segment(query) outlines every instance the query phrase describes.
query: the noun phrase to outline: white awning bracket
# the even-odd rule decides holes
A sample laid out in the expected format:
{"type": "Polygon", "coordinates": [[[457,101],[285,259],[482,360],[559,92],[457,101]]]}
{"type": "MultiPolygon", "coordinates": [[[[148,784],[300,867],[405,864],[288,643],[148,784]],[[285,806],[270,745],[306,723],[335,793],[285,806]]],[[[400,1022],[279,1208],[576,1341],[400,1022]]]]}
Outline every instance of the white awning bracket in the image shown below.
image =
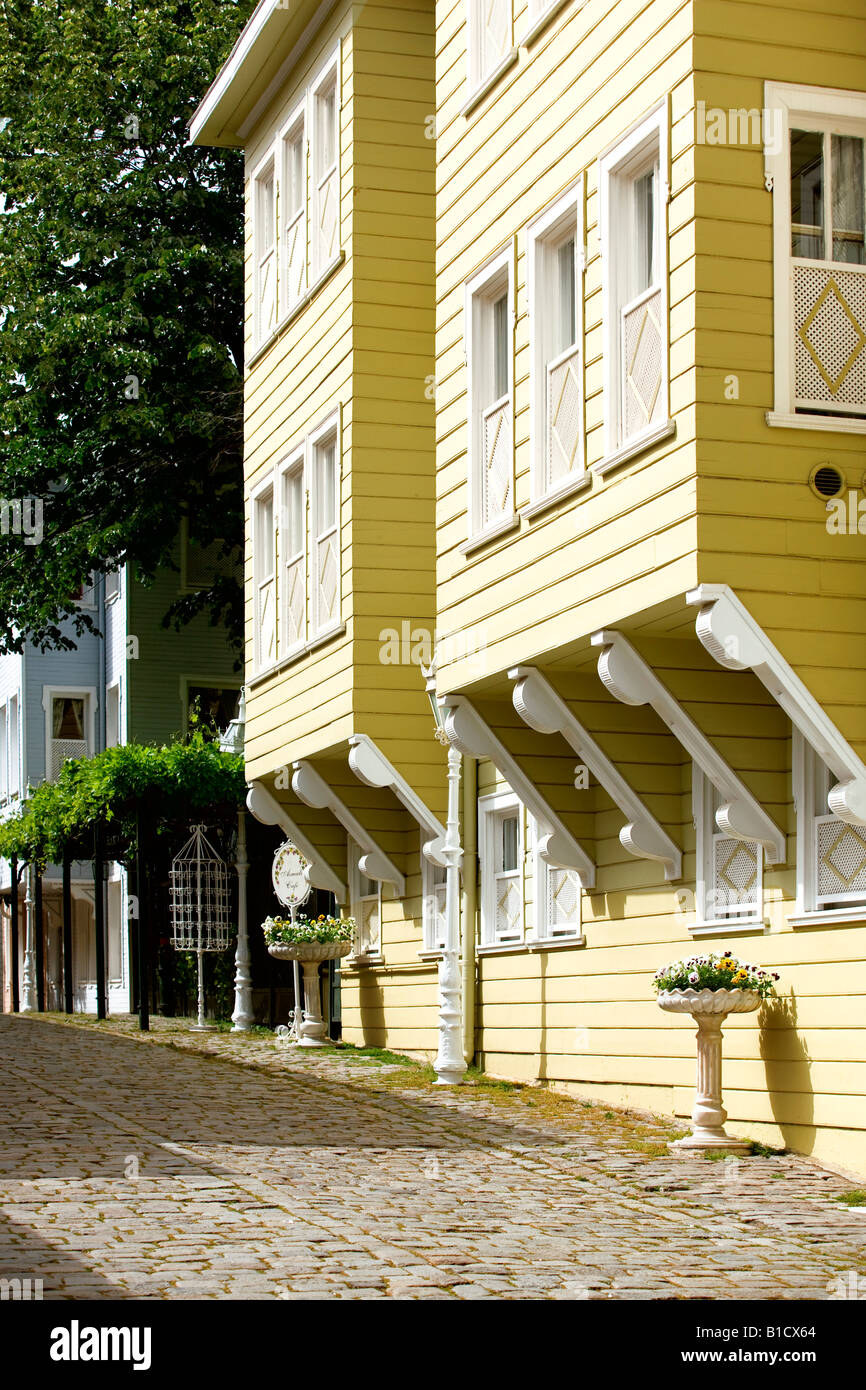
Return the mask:
{"type": "Polygon", "coordinates": [[[829,792],[829,810],[842,821],[859,826],[866,824],[866,767],[807,688],[734,592],[727,585],[703,585],[686,595],[686,602],[699,608],[696,623],[697,637],[711,656],[726,669],[738,671],[751,669],[791,720],[794,725],[839,781],[829,792]]]}
{"type": "Polygon", "coordinates": [[[247,807],[256,820],[263,824],[279,826],[309,862],[309,879],[312,886],[333,893],[339,905],[347,903],[348,897],[346,886],[291,818],[285,808],[259,780],[248,785],[247,807]]]}
{"type": "Polygon", "coordinates": [[[441,867],[447,867],[443,851],[446,829],[430,811],[405,779],[394,767],[369,736],[357,733],[349,738],[349,766],[358,779],[367,786],[390,789],[417,823],[426,839],[422,847],[425,857],[441,867]]]}
{"type": "Polygon", "coordinates": [[[715,815],[720,830],[736,839],[755,841],[763,846],[769,863],[783,863],[785,859],[785,836],[675,698],[661,682],[650,667],[621,633],[606,630],[593,633],[591,643],[601,649],[598,665],[599,677],[613,696],[629,706],[650,705],[681,745],[720,793],[722,804],[715,815]]]}
{"type": "Polygon", "coordinates": [[[405,897],[405,878],[338,795],[324,780],[315,768],[308,761],[293,762],[292,788],[296,796],[308,806],[319,809],[327,809],[343,826],[361,850],[358,864],[361,872],[372,880],[389,882],[393,885],[399,897],[405,897]]]}
{"type": "Polygon", "coordinates": [[[666,879],[672,881],[681,877],[681,851],[592,738],[544,676],[533,667],[515,667],[508,672],[509,679],[514,680],[513,701],[516,711],[529,727],[546,734],[558,733],[563,737],[629,821],[618,834],[623,847],[636,857],[658,861],[663,864],[666,879]]]}
{"type": "Polygon", "coordinates": [[[439,700],[445,714],[445,727],[452,744],[468,756],[489,758],[536,821],[538,829],[538,850],[544,860],[555,867],[575,870],[585,891],[595,887],[596,865],[567,829],[536,787],[469,701],[461,695],[445,695],[439,700]]]}

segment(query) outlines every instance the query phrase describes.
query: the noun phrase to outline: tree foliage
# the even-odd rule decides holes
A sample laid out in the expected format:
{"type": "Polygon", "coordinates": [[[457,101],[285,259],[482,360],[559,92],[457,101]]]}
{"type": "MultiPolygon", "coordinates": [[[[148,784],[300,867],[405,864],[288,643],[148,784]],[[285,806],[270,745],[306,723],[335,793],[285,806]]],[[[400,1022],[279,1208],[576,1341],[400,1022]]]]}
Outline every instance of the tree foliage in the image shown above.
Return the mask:
{"type": "Polygon", "coordinates": [[[41,499],[44,539],[28,546],[18,534],[0,534],[0,650],[17,650],[27,638],[42,646],[69,646],[59,622],[71,613],[76,632],[93,624],[71,601],[90,573],[130,561],[145,580],[169,560],[180,518],[187,517],[193,540],[218,547],[227,562],[227,574],[171,612],[179,623],[202,609],[240,634],[241,594],[230,565],[242,552],[242,154],[189,145],[187,122],[243,27],[251,0],[0,0],[0,393],[0,499],[41,499]]]}
{"type": "Polygon", "coordinates": [[[200,730],[184,742],[161,747],[131,744],[109,748],[100,754],[64,763],[55,782],[43,782],[30,796],[20,814],[0,824],[0,857],[42,864],[61,862],[65,850],[77,857],[91,856],[94,827],[101,827],[111,856],[127,863],[136,848],[138,815],[142,816],[151,832],[174,831],[196,818],[231,823],[246,794],[243,757],[224,753],[200,730]]]}

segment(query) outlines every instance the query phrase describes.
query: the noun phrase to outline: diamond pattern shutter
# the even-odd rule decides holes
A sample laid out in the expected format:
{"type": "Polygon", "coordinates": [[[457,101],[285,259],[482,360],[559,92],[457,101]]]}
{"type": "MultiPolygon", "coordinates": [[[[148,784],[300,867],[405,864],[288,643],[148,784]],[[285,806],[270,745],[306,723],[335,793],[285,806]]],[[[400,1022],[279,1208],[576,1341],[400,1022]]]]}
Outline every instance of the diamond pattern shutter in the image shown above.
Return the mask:
{"type": "Polygon", "coordinates": [[[866,268],[845,269],[795,260],[793,264],[794,377],[795,407],[866,415],[866,268]]]}
{"type": "Polygon", "coordinates": [[[482,449],[483,453],[482,506],[482,524],[486,526],[495,522],[509,511],[512,503],[512,472],[511,403],[508,397],[497,402],[482,413],[482,449]]]}
{"type": "Polygon", "coordinates": [[[861,901],[866,897],[866,830],[843,823],[833,816],[815,817],[817,881],[817,903],[819,907],[831,903],[861,901]]]}
{"type": "Polygon", "coordinates": [[[358,937],[358,953],[368,955],[380,955],[381,942],[380,906],[378,896],[361,899],[360,912],[357,925],[358,937]]]}
{"type": "Polygon", "coordinates": [[[626,439],[634,437],[662,416],[662,396],[663,340],[661,321],[662,298],[660,288],[647,291],[622,310],[622,350],[623,410],[624,435],[626,439]]]}
{"type": "Polygon", "coordinates": [[[272,664],[276,659],[276,597],[274,580],[272,576],[258,585],[258,667],[264,668],[272,664]]]}
{"type": "Polygon", "coordinates": [[[447,927],[446,904],[446,884],[442,882],[434,885],[432,897],[432,905],[433,921],[432,925],[433,949],[444,949],[446,943],[447,927]]]}
{"type": "Polygon", "coordinates": [[[571,935],[580,930],[581,921],[580,885],[575,871],[547,866],[547,916],[548,932],[549,936],[571,935]]]}
{"type": "Polygon", "coordinates": [[[87,742],[83,739],[53,739],[51,743],[51,761],[50,780],[56,780],[61,768],[65,761],[87,756],[87,742]]]}
{"type": "Polygon", "coordinates": [[[510,47],[510,35],[511,0],[479,0],[481,12],[481,28],[482,78],[494,71],[506,55],[510,47]]]}
{"type": "Polygon", "coordinates": [[[286,309],[290,310],[302,298],[307,286],[306,149],[304,123],[302,119],[285,142],[284,195],[286,201],[283,238],[284,242],[284,270],[286,285],[286,309]]]}
{"type": "Polygon", "coordinates": [[[708,906],[709,915],[713,918],[757,917],[761,909],[762,899],[761,871],[762,867],[762,850],[755,842],[744,841],[720,834],[712,836],[712,899],[708,906]]]}
{"type": "Polygon", "coordinates": [[[573,346],[547,366],[547,487],[551,487],[581,467],[581,413],[580,353],[578,347],[573,346]]]}

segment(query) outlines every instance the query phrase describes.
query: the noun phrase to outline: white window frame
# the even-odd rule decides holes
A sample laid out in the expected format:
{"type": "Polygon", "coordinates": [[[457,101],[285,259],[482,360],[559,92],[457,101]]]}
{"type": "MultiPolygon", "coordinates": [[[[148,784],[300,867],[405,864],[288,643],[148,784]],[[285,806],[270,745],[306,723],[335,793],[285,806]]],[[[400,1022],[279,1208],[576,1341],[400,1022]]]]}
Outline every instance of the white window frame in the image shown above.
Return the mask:
{"type": "Polygon", "coordinates": [[[727,911],[716,902],[714,846],[718,838],[735,838],[730,836],[723,837],[716,822],[716,804],[719,797],[713,784],[697,765],[692,763],[692,784],[693,816],[696,832],[695,920],[691,931],[720,931],[763,930],[766,924],[764,909],[763,884],[764,850],[762,846],[752,841],[744,842],[757,850],[756,905],[745,910],[731,909],[727,911]]]}
{"type": "Polygon", "coordinates": [[[341,120],[342,101],[341,80],[341,57],[339,46],[317,73],[308,90],[308,105],[307,109],[309,162],[308,191],[308,206],[311,223],[310,246],[310,277],[313,282],[320,278],[340,255],[342,226],[341,211],[341,120]],[[320,169],[320,144],[317,102],[324,88],[329,87],[333,83],[334,88],[334,159],[325,168],[320,169]],[[335,174],[336,194],[336,223],[335,244],[332,255],[326,255],[320,236],[320,206],[323,184],[335,174]]]}
{"type": "Polygon", "coordinates": [[[254,669],[258,673],[268,670],[279,660],[280,648],[279,641],[280,637],[277,544],[278,502],[278,481],[273,472],[269,472],[250,493],[250,530],[253,565],[253,647],[254,669]],[[274,610],[274,656],[272,661],[265,661],[261,643],[262,587],[272,581],[274,610]],[[260,536],[259,510],[269,492],[272,500],[272,545],[273,567],[270,577],[263,572],[260,536]]]}
{"type": "Polygon", "coordinates": [[[302,440],[277,467],[279,514],[276,522],[278,583],[277,587],[280,622],[280,652],[284,658],[303,650],[307,642],[309,587],[308,546],[307,534],[308,530],[308,487],[306,449],[302,440]],[[288,554],[289,538],[292,530],[288,520],[287,497],[287,483],[293,477],[300,477],[301,505],[301,550],[295,554],[288,554]],[[303,617],[300,627],[300,636],[294,641],[290,641],[289,622],[291,614],[289,599],[289,566],[299,568],[303,590],[303,617]]]}
{"type": "Polygon", "coordinates": [[[123,711],[123,683],[119,677],[108,684],[105,691],[105,708],[106,748],[125,745],[123,711]],[[116,691],[117,731],[116,743],[109,743],[109,731],[108,727],[111,702],[110,698],[116,691]]]}
{"type": "Polygon", "coordinates": [[[582,282],[585,265],[585,235],[583,209],[583,181],[579,180],[527,226],[530,353],[530,431],[532,494],[536,500],[571,491],[586,477],[585,456],[584,325],[582,282]],[[577,359],[580,419],[579,438],[574,468],[555,484],[551,482],[548,396],[550,369],[574,355],[577,359]],[[572,235],[574,239],[575,335],[573,344],[554,357],[550,349],[550,278],[557,249],[572,235]]]}
{"type": "MultiPolygon", "coordinates": [[[[422,888],[422,928],[423,952],[429,954],[441,954],[445,949],[447,932],[446,869],[436,864],[425,855],[422,848],[420,855],[422,888]],[[441,914],[443,924],[441,934],[437,928],[437,922],[441,914]]],[[[422,844],[427,837],[421,835],[422,844]]]]}
{"type": "Polygon", "coordinates": [[[509,244],[483,265],[465,284],[465,336],[467,371],[467,455],[469,506],[469,542],[494,536],[514,525],[516,517],[514,499],[514,379],[515,279],[513,242],[509,244]],[[508,502],[500,514],[491,522],[484,523],[486,489],[484,479],[484,417],[507,402],[508,409],[505,440],[510,474],[508,502]],[[502,295],[503,289],[506,295],[507,367],[507,391],[498,401],[493,400],[493,305],[502,295]]]}
{"type": "Polygon", "coordinates": [[[21,716],[21,691],[17,690],[9,697],[8,708],[7,748],[8,752],[7,797],[10,801],[20,797],[22,785],[23,722],[21,716]]]}
{"type": "MultiPolygon", "coordinates": [[[[790,162],[790,129],[803,128],[866,137],[866,94],[849,90],[769,82],[765,84],[765,107],[770,116],[765,147],[765,181],[773,196],[774,294],[774,410],[766,415],[768,424],[866,434],[866,407],[861,415],[845,405],[824,413],[807,413],[795,410],[793,294],[792,290],[793,264],[791,237],[790,162]]],[[[842,263],[815,261],[817,265],[831,266],[842,263]]]]}
{"type": "Polygon", "coordinates": [[[670,336],[669,331],[669,246],[667,209],[669,198],[669,119],[666,99],[600,156],[598,164],[599,229],[602,257],[603,343],[606,458],[594,468],[600,473],[656,442],[673,431],[669,415],[670,336]],[[660,292],[661,382],[649,424],[630,436],[625,436],[624,387],[622,333],[623,311],[660,292]],[[629,290],[633,249],[629,234],[631,226],[630,204],[635,180],[654,162],[653,155],[658,154],[657,216],[655,221],[657,281],[641,295],[632,297],[629,290]]]}
{"type": "Polygon", "coordinates": [[[359,862],[363,852],[357,843],[349,836],[348,843],[349,892],[350,898],[350,914],[356,920],[356,932],[352,955],[354,960],[370,963],[382,961],[383,926],[382,913],[382,880],[369,880],[377,886],[374,894],[361,894],[361,873],[359,862]],[[363,904],[372,901],[377,902],[379,950],[369,950],[364,947],[361,936],[363,913],[363,904]]]}
{"type": "Polygon", "coordinates": [[[96,687],[43,685],[42,701],[45,718],[45,781],[53,781],[51,774],[53,734],[53,701],[58,698],[80,699],[84,701],[84,725],[86,749],[84,756],[92,756],[95,750],[95,718],[97,702],[96,687]]]}
{"type": "Polygon", "coordinates": [[[467,48],[467,90],[470,103],[472,98],[483,93],[495,80],[501,71],[513,61],[516,56],[513,40],[514,33],[513,0],[494,0],[503,8],[505,23],[505,42],[501,53],[496,56],[495,60],[488,63],[485,59],[484,30],[484,10],[492,0],[466,0],[467,48]]]}
{"type": "Polygon", "coordinates": [[[480,898],[481,916],[481,950],[498,948],[517,949],[526,945],[525,814],[523,806],[512,791],[495,793],[479,799],[478,805],[481,890],[480,898]],[[504,873],[496,867],[498,862],[499,828],[503,820],[515,814],[517,821],[517,869],[508,873],[516,875],[520,896],[520,916],[519,931],[507,939],[498,937],[496,931],[497,886],[504,873]]]}
{"type": "Polygon", "coordinates": [[[252,251],[253,306],[253,350],[258,349],[271,337],[279,321],[280,310],[278,274],[279,254],[279,220],[278,215],[279,193],[279,152],[275,144],[270,146],[254,170],[251,177],[252,251]],[[263,251],[263,232],[259,207],[259,190],[268,172],[273,182],[273,221],[270,252],[263,251]],[[265,262],[270,262],[273,281],[273,324],[269,327],[262,322],[261,301],[262,278],[265,262]]]}
{"type": "Polygon", "coordinates": [[[308,241],[309,221],[308,215],[310,170],[308,128],[308,103],[305,95],[294,109],[278,136],[280,182],[279,225],[280,268],[279,281],[279,319],[284,319],[305,297],[309,283],[310,246],[308,241]],[[289,279],[288,237],[289,233],[288,203],[291,180],[289,165],[289,150],[299,136],[302,152],[302,194],[301,209],[292,217],[291,226],[297,225],[302,251],[303,271],[302,282],[297,293],[289,279]]]}
{"type": "MultiPolygon", "coordinates": [[[[832,819],[825,792],[833,786],[836,780],[797,728],[792,730],[792,780],[797,823],[796,851],[797,865],[797,894],[795,912],[800,919],[816,921],[853,919],[862,922],[866,916],[866,892],[858,896],[839,895],[819,901],[816,832],[818,822],[832,819]],[[815,810],[820,791],[824,812],[815,810]]],[[[834,817],[841,833],[845,828],[845,823],[834,817]]]]}
{"type": "Polygon", "coordinates": [[[308,574],[308,589],[310,593],[310,636],[317,639],[339,629],[342,624],[342,529],[341,506],[342,482],[342,442],[341,413],[338,406],[307,437],[307,458],[310,524],[308,574]],[[320,619],[318,560],[319,548],[331,534],[336,537],[337,576],[336,581],[336,613],[324,621],[320,619]],[[318,479],[317,450],[327,443],[330,437],[334,438],[335,456],[334,481],[334,526],[322,530],[320,523],[322,504],[318,479]]]}
{"type": "Polygon", "coordinates": [[[9,705],[5,702],[0,708],[0,804],[5,804],[9,798],[9,770],[8,766],[9,754],[9,705]]]}
{"type": "Polygon", "coordinates": [[[532,822],[532,840],[534,848],[534,864],[533,909],[534,931],[526,940],[549,944],[555,942],[582,944],[584,940],[582,919],[583,891],[576,870],[556,870],[543,859],[538,851],[538,838],[537,827],[532,822]],[[576,920],[566,926],[552,923],[549,908],[551,875],[555,872],[566,872],[576,881],[578,907],[576,920]]]}

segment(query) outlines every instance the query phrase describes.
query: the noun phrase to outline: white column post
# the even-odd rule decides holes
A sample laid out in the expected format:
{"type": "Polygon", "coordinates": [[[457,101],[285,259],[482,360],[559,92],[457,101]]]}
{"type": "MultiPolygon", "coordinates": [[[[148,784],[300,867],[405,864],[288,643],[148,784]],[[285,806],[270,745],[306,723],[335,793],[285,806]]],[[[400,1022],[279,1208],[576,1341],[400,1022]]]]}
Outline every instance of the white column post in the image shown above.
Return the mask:
{"type": "Polygon", "coordinates": [[[254,1020],[251,991],[252,985],[248,927],[247,898],[247,878],[249,863],[246,846],[246,813],[242,808],[238,813],[238,831],[235,864],[238,881],[238,930],[235,965],[235,999],[232,1017],[232,1032],[248,1031],[254,1020]]]}
{"type": "Polygon", "coordinates": [[[459,827],[459,804],[462,757],[459,751],[449,744],[448,751],[448,813],[445,842],[443,848],[446,865],[446,943],[439,967],[439,1049],[434,1065],[437,1075],[436,1085],[460,1085],[466,1070],[466,1064],[463,1053],[461,981],[459,967],[460,921],[460,867],[462,856],[459,827]]]}
{"type": "Polygon", "coordinates": [[[25,922],[25,945],[23,965],[22,993],[20,1011],[25,1012],[36,1011],[38,1007],[38,1000],[36,984],[35,925],[34,915],[33,865],[28,863],[26,871],[25,922]]]}

